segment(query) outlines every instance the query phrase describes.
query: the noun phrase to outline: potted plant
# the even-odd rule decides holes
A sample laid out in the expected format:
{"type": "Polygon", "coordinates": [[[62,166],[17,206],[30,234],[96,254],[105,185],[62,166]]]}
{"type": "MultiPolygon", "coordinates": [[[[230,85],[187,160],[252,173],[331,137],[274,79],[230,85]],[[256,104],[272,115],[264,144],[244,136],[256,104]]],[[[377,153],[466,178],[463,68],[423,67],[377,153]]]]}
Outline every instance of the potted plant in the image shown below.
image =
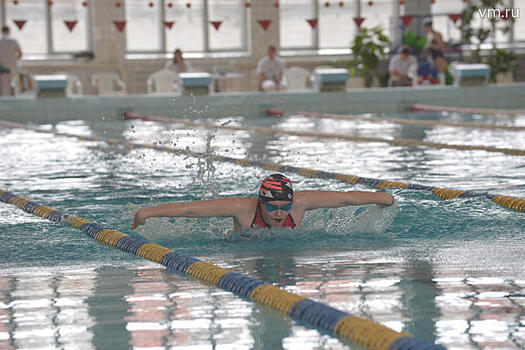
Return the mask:
{"type": "Polygon", "coordinates": [[[514,19],[512,16],[503,21],[495,16],[487,19],[482,19],[481,25],[473,27],[471,24],[477,12],[483,9],[490,8],[498,9],[503,13],[505,10],[505,4],[492,0],[471,0],[462,12],[461,23],[459,27],[462,32],[464,41],[467,43],[475,42],[476,46],[473,57],[474,61],[488,64],[491,68],[490,82],[502,81],[509,82],[513,81],[512,75],[517,67],[514,62],[518,57],[511,51],[505,50],[497,48],[495,37],[497,30],[506,35],[511,29],[514,19]],[[481,55],[481,45],[489,41],[491,38],[492,44],[487,57],[481,55]]]}
{"type": "Polygon", "coordinates": [[[514,81],[513,75],[518,67],[515,61],[518,56],[511,51],[502,49],[495,49],[488,57],[485,61],[491,67],[490,80],[492,82],[509,83],[514,81]]]}
{"type": "Polygon", "coordinates": [[[389,47],[390,43],[387,37],[380,26],[377,26],[372,28],[362,28],[354,38],[351,48],[353,55],[353,59],[350,63],[350,70],[351,72],[353,67],[355,71],[356,69],[364,80],[364,85],[367,87],[371,87],[375,78],[377,77],[377,70],[381,62],[381,58],[386,55],[385,51],[389,47]]]}

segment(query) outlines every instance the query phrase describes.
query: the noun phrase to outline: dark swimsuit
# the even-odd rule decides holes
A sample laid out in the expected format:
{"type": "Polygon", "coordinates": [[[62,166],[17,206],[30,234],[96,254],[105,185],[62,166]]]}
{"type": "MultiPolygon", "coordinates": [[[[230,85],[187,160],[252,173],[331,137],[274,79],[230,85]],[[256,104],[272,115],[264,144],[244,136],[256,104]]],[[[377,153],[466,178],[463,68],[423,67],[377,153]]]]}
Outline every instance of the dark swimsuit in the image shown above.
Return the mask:
{"type": "MultiPolygon", "coordinates": [[[[270,228],[270,226],[265,223],[261,215],[260,210],[260,203],[258,203],[257,206],[256,212],[254,218],[250,227],[253,228],[270,228]]],[[[288,215],[283,222],[282,227],[286,227],[295,228],[296,226],[292,217],[289,213],[288,215]]]]}

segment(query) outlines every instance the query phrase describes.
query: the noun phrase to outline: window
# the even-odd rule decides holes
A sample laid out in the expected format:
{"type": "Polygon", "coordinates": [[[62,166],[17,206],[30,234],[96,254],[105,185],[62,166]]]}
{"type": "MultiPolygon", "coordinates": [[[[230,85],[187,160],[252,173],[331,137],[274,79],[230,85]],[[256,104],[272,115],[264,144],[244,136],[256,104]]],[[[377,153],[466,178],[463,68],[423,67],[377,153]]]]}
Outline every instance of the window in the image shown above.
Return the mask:
{"type": "Polygon", "coordinates": [[[352,41],[357,31],[357,27],[354,21],[354,17],[366,17],[363,26],[370,27],[381,25],[387,34],[393,10],[393,0],[359,1],[349,0],[336,1],[332,0],[280,0],[280,48],[285,49],[349,49],[352,41]],[[311,19],[318,19],[317,25],[313,28],[307,23],[311,19]]]}
{"type": "Polygon", "coordinates": [[[173,0],[156,0],[149,3],[143,0],[126,0],[127,35],[127,52],[172,52],[176,47],[187,52],[247,51],[247,36],[246,9],[244,0],[193,0],[189,1],[173,0]]]}
{"type": "Polygon", "coordinates": [[[79,1],[59,0],[48,1],[36,0],[11,1],[0,0],[1,4],[0,8],[6,12],[1,14],[3,22],[10,27],[12,37],[18,40],[24,55],[42,55],[64,53],[69,53],[88,50],[90,45],[88,26],[89,20],[89,6],[88,2],[83,3],[79,1]]]}
{"type": "Polygon", "coordinates": [[[162,50],[170,52],[176,48],[180,48],[184,51],[195,52],[205,52],[204,21],[204,0],[191,1],[191,7],[187,8],[185,3],[181,1],[174,1],[171,10],[169,7],[166,13],[166,20],[174,23],[171,29],[165,26],[166,36],[166,47],[162,50]]]}
{"type": "Polygon", "coordinates": [[[458,28],[461,20],[460,18],[456,24],[449,18],[449,14],[461,14],[465,5],[462,1],[452,0],[440,0],[431,5],[431,9],[433,26],[437,31],[441,33],[445,42],[452,42],[457,43],[462,41],[461,32],[458,28]]]}
{"type": "Polygon", "coordinates": [[[46,7],[44,2],[40,0],[30,0],[16,3],[5,1],[6,19],[6,25],[8,25],[11,31],[11,36],[18,41],[24,54],[44,54],[48,53],[46,27],[46,7]]]}
{"type": "Polygon", "coordinates": [[[52,52],[75,52],[87,50],[89,46],[88,15],[89,7],[83,5],[81,1],[61,0],[53,0],[53,4],[50,8],[52,43],[52,52]]]}
{"type": "Polygon", "coordinates": [[[280,47],[285,49],[312,48],[316,48],[317,44],[314,36],[316,31],[308,24],[307,20],[312,19],[317,19],[317,15],[316,0],[282,0],[279,2],[280,32],[280,47]]]}
{"type": "Polygon", "coordinates": [[[211,51],[226,50],[237,50],[242,49],[246,30],[239,30],[246,27],[246,16],[243,15],[245,11],[244,0],[208,0],[208,16],[210,21],[218,21],[215,23],[220,24],[219,30],[216,30],[212,23],[209,26],[209,47],[211,51]]]}
{"type": "Polygon", "coordinates": [[[160,36],[158,32],[158,27],[161,20],[161,8],[159,0],[154,1],[138,0],[126,0],[126,15],[127,21],[126,34],[128,50],[133,51],[157,51],[161,50],[161,45],[160,36]]]}
{"type": "Polygon", "coordinates": [[[342,48],[349,49],[352,41],[357,31],[357,27],[353,19],[353,18],[357,16],[357,10],[356,1],[343,1],[341,7],[339,2],[329,2],[330,6],[326,7],[323,1],[319,11],[319,47],[322,49],[327,49],[342,48]]]}
{"type": "Polygon", "coordinates": [[[515,18],[514,21],[514,40],[517,41],[525,41],[525,0],[514,0],[514,9],[520,9],[520,18],[515,18]]]}

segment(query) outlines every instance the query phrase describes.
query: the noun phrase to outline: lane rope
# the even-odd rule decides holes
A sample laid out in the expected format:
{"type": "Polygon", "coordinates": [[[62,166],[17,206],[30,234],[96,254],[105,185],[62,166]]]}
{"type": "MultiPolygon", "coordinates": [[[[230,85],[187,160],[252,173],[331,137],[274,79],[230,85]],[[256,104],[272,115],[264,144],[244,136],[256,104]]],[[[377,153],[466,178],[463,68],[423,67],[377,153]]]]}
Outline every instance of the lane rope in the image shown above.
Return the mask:
{"type": "Polygon", "coordinates": [[[366,319],[339,310],[324,304],[284,290],[276,286],[251,277],[184,254],[178,253],[173,250],[126,234],[109,228],[95,222],[75,216],[71,216],[49,207],[40,205],[25,198],[0,189],[0,201],[9,204],[16,206],[28,213],[56,222],[66,223],[84,232],[97,241],[105,245],[124,251],[165,266],[185,276],[194,278],[204,282],[212,284],[247,299],[267,306],[282,312],[296,320],[301,321],[370,350],[396,350],[405,349],[409,350],[446,349],[441,345],[435,345],[416,338],[407,333],[396,331],[366,319]]]}
{"type": "Polygon", "coordinates": [[[472,114],[478,114],[501,115],[525,115],[525,110],[515,110],[497,109],[481,108],[459,107],[441,106],[431,105],[417,104],[413,104],[409,107],[411,111],[426,112],[452,112],[472,114]]]}
{"type": "MultiPolygon", "coordinates": [[[[429,192],[441,199],[446,200],[458,198],[487,198],[496,203],[504,207],[525,213],[525,199],[495,194],[491,194],[487,192],[478,192],[467,190],[459,190],[394,181],[362,177],[354,175],[345,174],[279,164],[255,160],[235,158],[225,156],[213,155],[210,160],[219,162],[230,163],[244,167],[254,167],[274,171],[286,173],[296,173],[305,177],[335,180],[341,181],[352,185],[359,184],[381,190],[388,189],[404,189],[429,192]]],[[[58,136],[70,137],[86,141],[102,142],[111,146],[118,146],[131,149],[150,149],[169,153],[181,156],[189,156],[199,158],[211,158],[205,153],[195,152],[188,149],[179,149],[165,146],[150,144],[140,144],[129,141],[123,141],[115,139],[108,139],[97,137],[85,136],[46,130],[10,122],[0,121],[0,126],[7,128],[13,128],[30,130],[35,132],[51,134],[58,136]]]]}
{"type": "Polygon", "coordinates": [[[354,120],[365,121],[373,123],[382,123],[386,122],[395,124],[408,125],[414,125],[427,127],[442,126],[483,129],[492,130],[523,131],[525,131],[525,126],[515,126],[492,124],[485,124],[469,122],[456,122],[446,121],[424,120],[403,119],[397,118],[373,117],[346,115],[323,113],[301,112],[296,112],[297,115],[311,118],[326,119],[349,120],[354,120]]]}
{"type": "Polygon", "coordinates": [[[224,129],[238,131],[244,131],[255,132],[263,134],[280,135],[287,135],[305,137],[314,137],[324,139],[337,139],[354,142],[379,143],[385,143],[396,146],[409,147],[421,146],[425,147],[443,149],[466,150],[470,151],[475,150],[502,153],[515,156],[525,156],[525,149],[501,148],[491,146],[469,145],[446,144],[424,141],[405,139],[388,139],[372,137],[356,136],[336,134],[308,132],[304,131],[280,130],[262,127],[246,127],[227,125],[219,125],[211,123],[191,121],[154,116],[147,116],[135,113],[128,112],[123,114],[124,119],[151,121],[169,124],[182,124],[187,126],[196,127],[224,129]]]}

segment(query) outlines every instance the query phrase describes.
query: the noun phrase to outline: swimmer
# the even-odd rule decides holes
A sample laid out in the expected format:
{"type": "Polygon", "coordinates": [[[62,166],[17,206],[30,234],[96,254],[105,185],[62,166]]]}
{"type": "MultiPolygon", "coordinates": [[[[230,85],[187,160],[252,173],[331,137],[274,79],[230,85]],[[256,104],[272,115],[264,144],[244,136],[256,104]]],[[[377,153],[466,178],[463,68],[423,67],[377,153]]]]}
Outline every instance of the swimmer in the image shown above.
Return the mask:
{"type": "Polygon", "coordinates": [[[146,219],[153,217],[232,217],[235,231],[251,228],[277,228],[286,227],[293,228],[300,226],[306,211],[321,208],[335,208],[354,205],[376,204],[386,206],[394,204],[394,198],[391,194],[383,192],[351,191],[347,192],[312,190],[299,191],[294,193],[291,181],[285,176],[281,174],[273,174],[263,180],[259,190],[258,197],[232,197],[191,202],[175,202],[152,207],[141,208],[135,215],[131,228],[133,229],[145,223],[146,219]]]}

